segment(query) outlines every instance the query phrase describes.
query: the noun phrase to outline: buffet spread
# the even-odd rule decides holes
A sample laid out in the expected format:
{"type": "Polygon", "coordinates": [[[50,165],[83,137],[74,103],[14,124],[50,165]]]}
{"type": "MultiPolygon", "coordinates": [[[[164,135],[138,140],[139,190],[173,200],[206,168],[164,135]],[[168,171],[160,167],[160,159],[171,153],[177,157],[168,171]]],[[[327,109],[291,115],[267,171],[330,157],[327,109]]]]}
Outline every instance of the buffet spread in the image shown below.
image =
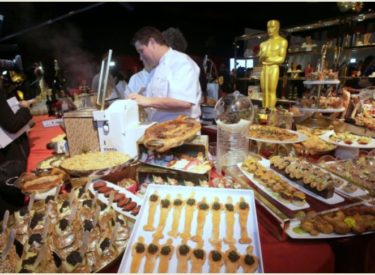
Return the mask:
{"type": "MultiPolygon", "coordinates": [[[[275,217],[280,229],[293,239],[312,239],[347,237],[375,233],[375,155],[371,149],[375,147],[375,140],[371,136],[331,127],[327,129],[318,129],[298,124],[295,130],[285,129],[271,125],[250,125],[243,134],[249,143],[263,144],[270,154],[264,154],[264,147],[250,148],[245,159],[234,166],[223,168],[224,175],[218,175],[215,171],[216,162],[209,153],[208,136],[200,135],[201,123],[182,115],[174,120],[136,128],[144,131],[130,152],[137,152],[136,156],[127,154],[122,150],[113,150],[57,155],[40,162],[35,171],[23,175],[15,182],[30,199],[27,206],[11,215],[7,213],[2,219],[0,272],[99,272],[121,258],[120,272],[141,272],[145,273],[162,272],[207,273],[264,272],[255,201],[259,201],[275,217]],[[356,158],[339,160],[332,153],[340,147],[359,148],[367,153],[356,158]],[[287,153],[274,149],[275,146],[287,146],[287,153]]],[[[334,100],[318,103],[326,109],[342,107],[334,100]]],[[[241,121],[231,120],[232,125],[241,121]]]]}

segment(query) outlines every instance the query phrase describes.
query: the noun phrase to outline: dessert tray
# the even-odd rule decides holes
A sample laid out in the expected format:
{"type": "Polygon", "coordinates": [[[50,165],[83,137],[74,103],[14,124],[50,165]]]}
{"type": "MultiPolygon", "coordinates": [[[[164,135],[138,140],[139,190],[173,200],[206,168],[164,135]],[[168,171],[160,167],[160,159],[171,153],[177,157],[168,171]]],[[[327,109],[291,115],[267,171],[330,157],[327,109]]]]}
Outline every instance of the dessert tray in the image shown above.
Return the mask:
{"type": "Polygon", "coordinates": [[[100,272],[120,258],[125,249],[130,232],[130,220],[123,215],[117,213],[110,207],[103,204],[91,196],[85,187],[72,189],[71,193],[51,196],[44,201],[35,202],[31,199],[28,207],[17,211],[9,217],[9,222],[5,223],[6,232],[11,232],[15,238],[18,257],[11,270],[6,272],[15,272],[58,273],[62,272],[79,273],[100,272]]]}
{"type": "Polygon", "coordinates": [[[340,134],[336,134],[335,131],[329,131],[324,134],[320,136],[321,139],[329,143],[344,147],[353,148],[368,149],[375,148],[375,139],[367,137],[364,137],[353,134],[346,133],[340,134]],[[360,144],[363,143],[365,144],[360,144]]]}
{"type": "Polygon", "coordinates": [[[228,272],[232,273],[241,272],[264,272],[253,191],[249,190],[236,190],[230,189],[156,185],[152,184],[147,189],[139,216],[135,224],[119,269],[120,273],[145,273],[160,272],[175,273],[208,273],[209,271],[217,273],[228,272]]]}

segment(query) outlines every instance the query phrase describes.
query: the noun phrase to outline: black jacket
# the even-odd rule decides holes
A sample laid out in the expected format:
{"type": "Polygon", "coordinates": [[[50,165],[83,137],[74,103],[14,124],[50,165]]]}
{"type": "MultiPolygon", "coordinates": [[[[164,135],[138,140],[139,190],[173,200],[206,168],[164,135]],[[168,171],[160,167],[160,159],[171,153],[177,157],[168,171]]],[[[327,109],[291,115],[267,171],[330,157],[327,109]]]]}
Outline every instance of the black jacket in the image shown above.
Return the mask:
{"type": "MultiPolygon", "coordinates": [[[[8,104],[6,95],[4,91],[0,90],[0,127],[11,133],[15,133],[27,124],[31,120],[32,116],[28,108],[21,108],[14,114],[12,110],[8,104]]],[[[11,160],[21,160],[27,162],[27,158],[29,153],[29,144],[27,134],[25,133],[4,148],[0,150],[0,166],[4,161],[11,160]]]]}

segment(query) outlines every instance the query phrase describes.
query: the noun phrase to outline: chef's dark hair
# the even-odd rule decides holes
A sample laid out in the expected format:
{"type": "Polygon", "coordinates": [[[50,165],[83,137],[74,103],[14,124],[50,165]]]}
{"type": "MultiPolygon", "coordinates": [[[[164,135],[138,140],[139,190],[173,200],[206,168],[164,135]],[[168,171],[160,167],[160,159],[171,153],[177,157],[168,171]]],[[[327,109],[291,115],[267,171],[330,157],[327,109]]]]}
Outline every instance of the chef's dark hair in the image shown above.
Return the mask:
{"type": "Polygon", "coordinates": [[[143,45],[147,45],[151,37],[152,38],[159,44],[162,45],[166,45],[166,42],[161,32],[157,28],[150,26],[145,26],[138,30],[135,34],[132,40],[132,42],[133,46],[136,42],[138,42],[143,45]]]}

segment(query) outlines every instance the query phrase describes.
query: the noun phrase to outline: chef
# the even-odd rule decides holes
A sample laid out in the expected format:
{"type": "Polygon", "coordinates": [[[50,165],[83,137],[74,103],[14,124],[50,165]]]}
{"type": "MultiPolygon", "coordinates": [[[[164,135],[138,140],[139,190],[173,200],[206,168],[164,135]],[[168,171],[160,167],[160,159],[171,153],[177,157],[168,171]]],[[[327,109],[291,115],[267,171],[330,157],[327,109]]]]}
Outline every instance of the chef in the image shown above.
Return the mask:
{"type": "Polygon", "coordinates": [[[200,106],[200,102],[202,94],[199,81],[199,68],[193,60],[187,55],[168,47],[161,32],[156,28],[147,26],[140,29],[134,36],[133,43],[142,60],[154,67],[153,75],[148,84],[144,95],[136,93],[129,94],[128,98],[135,100],[140,106],[145,107],[148,117],[148,121],[160,122],[172,119],[184,114],[194,118],[198,119],[201,113],[200,106]]]}

